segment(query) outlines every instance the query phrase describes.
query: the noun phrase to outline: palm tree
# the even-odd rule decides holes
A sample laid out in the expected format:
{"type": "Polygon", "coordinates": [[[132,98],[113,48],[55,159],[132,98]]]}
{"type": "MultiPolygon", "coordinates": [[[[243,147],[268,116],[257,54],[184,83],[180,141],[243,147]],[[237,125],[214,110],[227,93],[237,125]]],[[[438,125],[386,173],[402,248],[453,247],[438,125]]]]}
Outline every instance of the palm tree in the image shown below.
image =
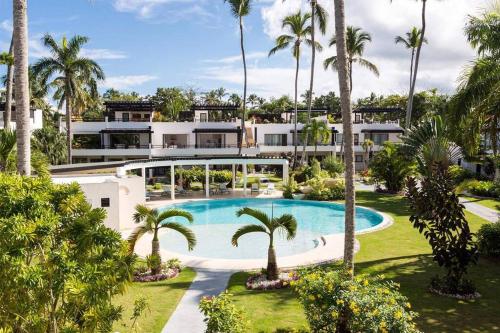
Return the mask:
{"type": "Polygon", "coordinates": [[[13,83],[14,69],[13,48],[14,38],[12,36],[8,54],[4,55],[2,60],[0,60],[0,63],[7,65],[7,71],[5,87],[6,85],[6,91],[5,106],[3,118],[4,124],[4,129],[9,131],[11,124],[11,119],[12,99],[13,83]]]}
{"type": "Polygon", "coordinates": [[[307,13],[303,15],[300,10],[298,13],[285,17],[282,23],[282,29],[289,29],[289,34],[284,34],[276,38],[276,46],[270,50],[269,55],[270,56],[276,53],[277,51],[285,49],[292,45],[292,54],[296,61],[295,82],[294,120],[294,153],[293,168],[296,168],[297,156],[297,149],[298,139],[297,134],[298,88],[298,80],[301,50],[301,44],[304,42],[312,47],[314,47],[318,50],[322,49],[321,45],[317,42],[313,43],[313,41],[309,38],[313,28],[308,24],[311,19],[311,14],[307,13]]]}
{"type": "Polygon", "coordinates": [[[239,148],[239,155],[241,155],[242,149],[243,137],[245,134],[245,124],[246,110],[247,88],[247,70],[246,57],[244,45],[243,18],[249,14],[251,9],[251,0],[223,0],[229,3],[233,16],[238,19],[239,23],[240,37],[240,45],[243,63],[244,75],[244,80],[243,99],[241,102],[241,108],[242,112],[241,117],[241,133],[238,144],[239,148]]]}
{"type": "Polygon", "coordinates": [[[415,57],[415,53],[420,43],[427,43],[427,39],[421,39],[421,30],[414,26],[411,31],[406,33],[406,37],[400,36],[395,36],[395,44],[403,44],[404,47],[411,50],[411,56],[410,77],[410,88],[413,81],[413,72],[415,57]]]}
{"type": "Polygon", "coordinates": [[[66,142],[65,135],[57,130],[57,129],[51,126],[38,129],[33,132],[32,144],[35,149],[43,153],[47,157],[48,161],[51,165],[58,165],[63,163],[66,159],[66,142]]]}
{"type": "MultiPolygon", "coordinates": [[[[366,68],[378,77],[380,75],[377,66],[362,57],[364,52],[366,43],[371,41],[371,35],[368,33],[363,31],[358,27],[348,26],[346,34],[346,49],[347,55],[350,93],[352,90],[353,85],[352,81],[353,64],[356,63],[366,68]]],[[[333,56],[325,59],[324,64],[325,69],[332,67],[333,70],[338,71],[338,56],[333,56]]],[[[337,42],[337,36],[333,36],[330,42],[329,46],[334,46],[337,42]]]]}
{"type": "MultiPolygon", "coordinates": [[[[318,21],[320,32],[324,35],[326,31],[327,18],[328,14],[324,8],[316,2],[318,0],[309,0],[311,8],[311,39],[313,46],[315,43],[316,25],[316,21],[318,21]]],[[[307,101],[308,107],[307,120],[307,124],[310,124],[311,120],[312,106],[313,95],[314,89],[314,78],[315,68],[316,52],[316,48],[312,47],[311,50],[311,67],[309,92],[307,101]]],[[[308,138],[306,137],[303,143],[303,150],[301,159],[303,164],[307,161],[307,157],[306,148],[308,144],[308,138]]]]}
{"type": "Polygon", "coordinates": [[[27,0],[13,0],[13,47],[15,88],[16,116],[17,158],[17,170],[19,174],[31,175],[31,166],[30,159],[31,155],[30,136],[30,109],[29,86],[28,63],[28,30],[27,7],[27,0]]]}
{"type": "Polygon", "coordinates": [[[369,139],[365,139],[362,144],[362,149],[363,147],[365,155],[364,158],[365,170],[367,170],[368,169],[369,155],[374,145],[374,143],[373,141],[369,139]]]}
{"type": "Polygon", "coordinates": [[[0,129],[0,171],[4,172],[7,168],[9,157],[15,148],[16,144],[16,135],[15,131],[8,130],[4,129],[0,129]]]}
{"type": "Polygon", "coordinates": [[[302,140],[311,140],[314,145],[314,158],[316,158],[317,153],[317,149],[318,143],[327,143],[331,133],[330,129],[325,122],[313,119],[310,124],[305,125],[303,129],[302,140]]]}
{"type": "Polygon", "coordinates": [[[274,280],[278,279],[278,268],[276,259],[276,255],[274,247],[274,235],[275,231],[282,232],[289,241],[295,237],[297,229],[297,221],[291,214],[285,214],[279,217],[270,216],[259,210],[246,207],[239,210],[236,214],[239,218],[243,215],[251,216],[264,225],[248,224],[238,229],[232,237],[231,241],[233,246],[237,247],[239,238],[244,235],[251,233],[258,232],[266,233],[269,237],[268,259],[267,268],[267,280],[274,280]]]}
{"type": "Polygon", "coordinates": [[[68,41],[65,36],[58,44],[51,35],[46,34],[42,39],[45,46],[50,49],[52,56],[42,58],[35,63],[33,67],[35,74],[40,76],[44,82],[48,82],[51,77],[56,76],[50,84],[54,87],[65,92],[55,97],[60,97],[60,105],[64,102],[66,109],[67,160],[69,165],[72,160],[71,150],[73,148],[71,143],[72,139],[71,124],[72,112],[76,100],[81,97],[86,87],[93,86],[97,80],[104,80],[105,76],[103,71],[99,65],[94,61],[79,55],[82,46],[88,42],[88,38],[76,35],[68,41]]]}
{"type": "MultiPolygon", "coordinates": [[[[182,217],[191,223],[193,222],[193,217],[189,212],[179,209],[174,208],[162,211],[150,208],[143,205],[137,205],[135,208],[136,211],[133,218],[135,223],[141,223],[131,234],[128,239],[130,252],[133,252],[136,243],[144,234],[148,233],[153,234],[151,255],[160,259],[157,261],[161,263],[160,248],[158,233],[161,229],[170,229],[178,232],[186,238],[188,245],[188,249],[192,250],[196,244],[196,238],[194,234],[190,229],[179,223],[166,221],[169,219],[176,217],[182,217]]],[[[160,266],[152,268],[152,274],[158,274],[160,270],[160,266]]]]}
{"type": "Polygon", "coordinates": [[[355,223],[354,217],[355,213],[354,167],[353,126],[352,120],[350,80],[348,51],[346,43],[345,9],[343,0],[334,0],[335,25],[336,64],[338,74],[340,93],[343,128],[343,138],[345,148],[344,159],[346,167],[345,172],[345,183],[346,187],[345,194],[345,230],[344,253],[344,263],[353,276],[354,272],[354,245],[355,241],[354,237],[355,223]]]}

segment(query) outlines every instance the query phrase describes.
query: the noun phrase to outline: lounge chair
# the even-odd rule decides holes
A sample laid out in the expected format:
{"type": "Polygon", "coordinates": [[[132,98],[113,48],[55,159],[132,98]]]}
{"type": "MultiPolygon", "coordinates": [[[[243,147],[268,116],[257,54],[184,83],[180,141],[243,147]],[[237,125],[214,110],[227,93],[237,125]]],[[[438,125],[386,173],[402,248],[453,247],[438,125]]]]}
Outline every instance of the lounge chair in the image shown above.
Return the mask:
{"type": "Polygon", "coordinates": [[[228,194],[230,193],[228,189],[227,188],[226,184],[221,183],[219,186],[219,192],[222,194],[228,194]]]}
{"type": "Polygon", "coordinates": [[[257,183],[253,183],[251,187],[251,193],[260,193],[260,191],[259,184],[257,183]]]}
{"type": "Polygon", "coordinates": [[[270,194],[274,193],[275,189],[275,184],[273,183],[268,183],[267,185],[266,194],[270,194]]]}

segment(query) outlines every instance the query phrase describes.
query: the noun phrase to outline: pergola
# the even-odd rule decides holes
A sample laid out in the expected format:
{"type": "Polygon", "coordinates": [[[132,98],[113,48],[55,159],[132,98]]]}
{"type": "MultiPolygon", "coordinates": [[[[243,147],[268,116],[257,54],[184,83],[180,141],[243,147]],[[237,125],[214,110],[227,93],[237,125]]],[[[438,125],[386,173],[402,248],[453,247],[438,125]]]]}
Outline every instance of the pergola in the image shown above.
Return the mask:
{"type": "Polygon", "coordinates": [[[286,184],[288,180],[288,167],[289,163],[287,159],[270,157],[229,157],[185,158],[170,158],[130,161],[117,168],[117,177],[126,177],[127,171],[136,170],[141,170],[141,174],[145,176],[146,168],[170,167],[171,187],[171,199],[175,201],[175,167],[190,166],[205,166],[205,197],[210,198],[210,178],[209,173],[211,165],[232,165],[232,185],[233,191],[235,190],[236,176],[236,165],[242,165],[243,173],[243,194],[247,195],[247,181],[248,175],[247,168],[249,164],[254,165],[281,165],[283,168],[283,183],[286,184]]]}

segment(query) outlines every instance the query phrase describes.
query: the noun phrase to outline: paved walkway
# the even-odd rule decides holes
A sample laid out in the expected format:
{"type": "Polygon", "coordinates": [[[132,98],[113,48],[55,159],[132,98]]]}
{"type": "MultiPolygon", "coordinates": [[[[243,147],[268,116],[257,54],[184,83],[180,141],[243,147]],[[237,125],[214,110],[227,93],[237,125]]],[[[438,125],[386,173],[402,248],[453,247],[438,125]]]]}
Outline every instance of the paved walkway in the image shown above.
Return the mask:
{"type": "Polygon", "coordinates": [[[230,276],[237,271],[225,270],[196,269],[197,274],[193,282],[182,298],[176,309],[164,327],[161,333],[203,333],[205,329],[205,325],[203,321],[203,317],[198,308],[199,301],[204,296],[211,296],[219,294],[226,289],[230,276]]]}
{"type": "Polygon", "coordinates": [[[500,215],[500,213],[495,210],[489,208],[479,204],[473,202],[474,199],[470,199],[461,197],[460,201],[465,207],[468,211],[482,218],[494,223],[498,222],[500,215]]]}

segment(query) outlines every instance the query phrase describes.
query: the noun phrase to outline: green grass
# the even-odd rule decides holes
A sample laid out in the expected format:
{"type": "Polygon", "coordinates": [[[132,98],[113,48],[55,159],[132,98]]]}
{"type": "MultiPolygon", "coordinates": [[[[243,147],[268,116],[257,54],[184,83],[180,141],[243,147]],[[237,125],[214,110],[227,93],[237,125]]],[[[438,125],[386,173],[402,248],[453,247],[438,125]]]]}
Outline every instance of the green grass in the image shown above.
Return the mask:
{"type": "Polygon", "coordinates": [[[160,332],[171,315],[185,292],[189,287],[196,274],[192,269],[187,268],[182,271],[178,277],[170,280],[150,283],[133,283],[123,295],[114,298],[114,305],[121,305],[124,309],[122,316],[122,320],[114,324],[113,331],[123,333],[134,332],[130,327],[132,323],[129,319],[131,317],[135,300],[141,297],[145,297],[148,303],[148,307],[138,321],[140,332],[160,332]]]}
{"type": "MultiPolygon", "coordinates": [[[[362,246],[356,257],[356,274],[381,274],[401,284],[401,292],[409,298],[414,310],[421,314],[416,323],[423,332],[500,332],[500,262],[494,262],[482,259],[477,266],[470,268],[470,277],[475,283],[483,297],[473,301],[462,301],[433,295],[427,292],[428,281],[440,271],[430,256],[431,250],[424,237],[408,223],[408,209],[404,199],[397,196],[390,196],[367,192],[357,192],[357,204],[376,209],[389,214],[393,217],[394,223],[391,227],[381,231],[363,235],[357,237],[362,246]]],[[[229,289],[235,296],[236,302],[245,308],[252,323],[251,332],[274,332],[278,329],[289,328],[299,328],[306,324],[302,309],[291,290],[284,290],[268,292],[251,292],[244,289],[243,284],[247,273],[239,273],[233,276],[229,284],[229,289]]],[[[475,232],[486,221],[474,215],[466,213],[471,229],[475,232]]]]}
{"type": "Polygon", "coordinates": [[[497,211],[500,211],[500,200],[492,198],[479,198],[467,196],[462,196],[462,197],[467,199],[472,202],[486,207],[497,211]]]}

